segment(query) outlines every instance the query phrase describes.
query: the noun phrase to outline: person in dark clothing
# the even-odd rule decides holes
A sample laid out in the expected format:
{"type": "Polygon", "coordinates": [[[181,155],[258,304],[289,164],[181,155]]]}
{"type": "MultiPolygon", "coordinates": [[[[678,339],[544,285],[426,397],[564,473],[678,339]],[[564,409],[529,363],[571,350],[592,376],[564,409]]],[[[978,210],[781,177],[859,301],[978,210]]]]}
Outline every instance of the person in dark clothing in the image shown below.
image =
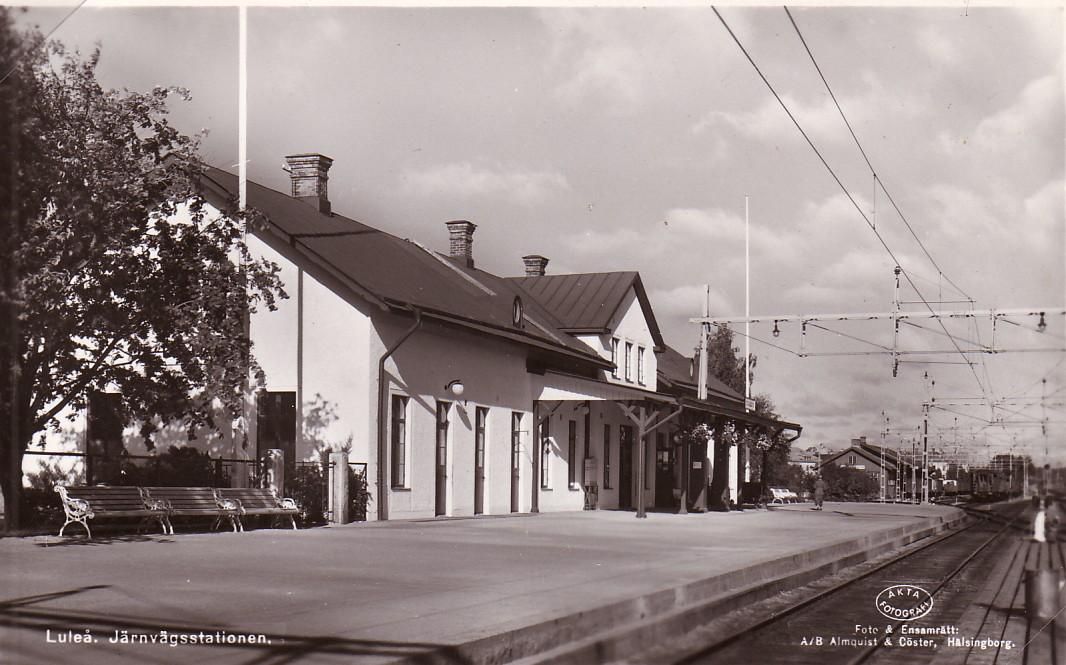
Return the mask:
{"type": "Polygon", "coordinates": [[[825,480],[819,475],[814,484],[814,501],[815,503],[814,510],[822,510],[822,506],[824,498],[825,488],[825,480]]]}

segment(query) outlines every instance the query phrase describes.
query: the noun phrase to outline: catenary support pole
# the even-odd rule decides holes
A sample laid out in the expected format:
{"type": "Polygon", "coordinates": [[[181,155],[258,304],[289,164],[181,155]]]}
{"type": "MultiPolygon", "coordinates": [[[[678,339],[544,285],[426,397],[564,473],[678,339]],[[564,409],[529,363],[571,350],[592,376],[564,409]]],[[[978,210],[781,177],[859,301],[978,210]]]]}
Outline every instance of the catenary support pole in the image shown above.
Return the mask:
{"type": "Polygon", "coordinates": [[[928,451],[928,427],[929,405],[924,403],[923,408],[923,442],[922,465],[922,503],[926,504],[929,503],[929,490],[928,451]]]}

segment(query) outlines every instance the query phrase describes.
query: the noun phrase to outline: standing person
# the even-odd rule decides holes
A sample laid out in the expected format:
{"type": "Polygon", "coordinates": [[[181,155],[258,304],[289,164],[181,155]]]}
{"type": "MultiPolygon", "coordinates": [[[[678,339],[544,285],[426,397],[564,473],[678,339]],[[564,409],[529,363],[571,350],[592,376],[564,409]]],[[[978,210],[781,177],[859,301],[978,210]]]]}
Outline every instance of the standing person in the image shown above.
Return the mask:
{"type": "Polygon", "coordinates": [[[1039,495],[1033,496],[1033,506],[1036,511],[1034,519],[1034,529],[1033,536],[1035,541],[1041,543],[1047,542],[1046,531],[1046,514],[1044,508],[1044,503],[1039,495]]]}
{"type": "Polygon", "coordinates": [[[814,485],[814,499],[815,505],[814,510],[822,510],[822,506],[824,498],[825,488],[825,481],[819,473],[814,485]]]}

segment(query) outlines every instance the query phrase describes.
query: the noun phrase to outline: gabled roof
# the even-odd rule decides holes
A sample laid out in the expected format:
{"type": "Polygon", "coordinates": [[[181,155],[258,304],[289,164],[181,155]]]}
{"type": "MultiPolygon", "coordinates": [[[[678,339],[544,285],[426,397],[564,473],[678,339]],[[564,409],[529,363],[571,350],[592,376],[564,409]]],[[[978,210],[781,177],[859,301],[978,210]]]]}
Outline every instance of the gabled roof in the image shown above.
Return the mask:
{"type": "Polygon", "coordinates": [[[550,311],[559,321],[563,330],[573,333],[608,333],[612,323],[630,288],[634,289],[657,350],[662,349],[665,345],[646,292],[638,273],[634,271],[611,272],[517,277],[508,279],[518,284],[550,311]]]}
{"type": "MultiPolygon", "coordinates": [[[[851,453],[857,454],[867,461],[875,465],[880,466],[880,447],[870,444],[866,444],[861,446],[851,446],[843,450],[825,455],[821,458],[820,466],[833,462],[845,455],[851,453]]],[[[885,447],[885,454],[886,466],[894,467],[897,462],[895,454],[885,447]]],[[[909,469],[910,464],[904,460],[902,464],[909,469]]]]}
{"type": "MultiPolygon", "coordinates": [[[[314,206],[248,180],[247,185],[247,205],[263,214],[270,224],[265,232],[292,247],[370,302],[386,309],[418,307],[426,315],[484,334],[488,334],[533,346],[601,367],[608,367],[609,363],[592,352],[583,344],[562,330],[553,315],[511,281],[474,268],[468,268],[411,240],[402,239],[342,215],[322,213],[314,206]],[[511,324],[515,296],[521,297],[524,314],[522,327],[511,324]]],[[[201,182],[204,196],[217,205],[227,207],[237,194],[238,176],[213,167],[205,167],[201,182]]]]}

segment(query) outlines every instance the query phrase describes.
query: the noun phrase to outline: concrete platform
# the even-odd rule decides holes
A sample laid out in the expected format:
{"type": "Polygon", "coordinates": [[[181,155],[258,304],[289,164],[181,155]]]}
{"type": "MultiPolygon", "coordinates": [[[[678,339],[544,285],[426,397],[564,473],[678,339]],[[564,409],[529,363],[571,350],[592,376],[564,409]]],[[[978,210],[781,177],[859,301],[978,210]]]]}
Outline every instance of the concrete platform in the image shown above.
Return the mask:
{"type": "Polygon", "coordinates": [[[865,553],[894,546],[963,518],[960,510],[936,506],[827,503],[825,511],[811,511],[808,505],[720,514],[650,514],[646,520],[635,520],[633,513],[604,511],[549,514],[517,518],[385,523],[296,531],[283,530],[84,539],[45,537],[1,540],[0,650],[6,662],[93,663],[175,662],[238,663],[388,661],[399,659],[442,662],[502,662],[655,615],[664,614],[785,576],[864,557],[865,553]],[[125,631],[146,643],[110,642],[125,631]],[[57,642],[72,635],[87,636],[91,643],[57,642]],[[250,634],[266,643],[232,643],[250,634]],[[223,645],[188,644],[211,639],[223,645]]]}

